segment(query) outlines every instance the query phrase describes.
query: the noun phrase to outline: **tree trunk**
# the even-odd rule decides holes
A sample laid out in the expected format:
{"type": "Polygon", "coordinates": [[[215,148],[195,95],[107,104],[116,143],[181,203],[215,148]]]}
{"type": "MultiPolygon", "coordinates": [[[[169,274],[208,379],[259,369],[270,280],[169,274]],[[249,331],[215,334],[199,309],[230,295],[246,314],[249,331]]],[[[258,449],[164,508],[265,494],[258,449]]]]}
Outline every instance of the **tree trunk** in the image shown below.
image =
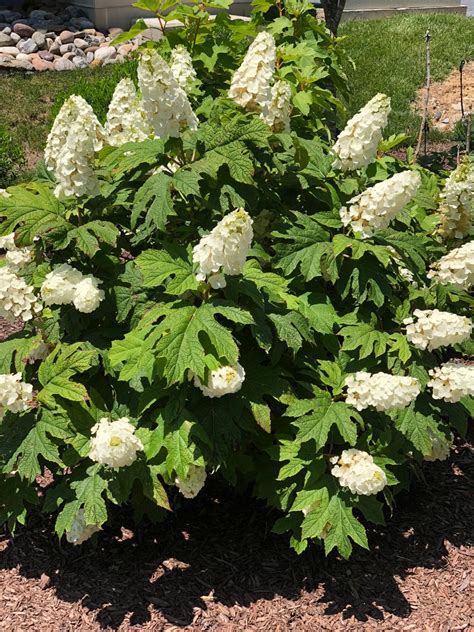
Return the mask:
{"type": "Polygon", "coordinates": [[[346,2],[346,0],[321,0],[322,7],[323,6],[326,24],[328,28],[335,37],[337,35],[337,31],[342,15],[346,2]]]}

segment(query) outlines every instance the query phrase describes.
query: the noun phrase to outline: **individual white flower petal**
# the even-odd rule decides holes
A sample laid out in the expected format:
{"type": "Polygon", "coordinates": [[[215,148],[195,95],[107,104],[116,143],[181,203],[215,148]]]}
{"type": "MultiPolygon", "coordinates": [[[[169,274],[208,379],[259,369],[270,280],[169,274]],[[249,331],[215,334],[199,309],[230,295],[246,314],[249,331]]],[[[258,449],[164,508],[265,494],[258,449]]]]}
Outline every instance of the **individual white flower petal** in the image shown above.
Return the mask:
{"type": "Polygon", "coordinates": [[[33,395],[33,385],[23,382],[21,373],[15,374],[0,374],[0,420],[4,415],[5,411],[7,410],[13,413],[17,413],[22,412],[30,408],[33,395]]]}
{"type": "Polygon", "coordinates": [[[406,326],[406,335],[408,339],[415,347],[431,351],[440,347],[452,345],[463,342],[468,339],[471,335],[473,324],[469,318],[436,309],[432,310],[422,310],[416,309],[413,314],[414,318],[408,318],[403,321],[406,326]]]}
{"type": "Polygon", "coordinates": [[[386,126],[390,110],[390,98],[383,94],[377,94],[353,117],[349,120],[346,126],[339,136],[332,150],[337,156],[333,164],[333,168],[349,171],[364,168],[375,159],[378,146],[382,138],[382,129],[386,126]]]}
{"type": "Polygon", "coordinates": [[[364,371],[360,371],[347,377],[345,383],[347,390],[346,403],[351,405],[360,411],[372,406],[378,411],[384,411],[405,408],[419,395],[421,388],[417,379],[409,376],[397,376],[381,372],[372,374],[364,371]]]}
{"type": "Polygon", "coordinates": [[[92,535],[101,529],[94,524],[86,524],[84,510],[82,507],[76,515],[70,530],[66,532],[66,538],[69,543],[76,545],[80,545],[90,538],[92,535]]]}
{"type": "Polygon", "coordinates": [[[354,232],[359,233],[365,238],[371,236],[377,231],[388,227],[390,223],[414,196],[421,183],[421,178],[419,173],[415,171],[404,171],[376,184],[350,200],[347,207],[340,208],[340,216],[344,226],[351,225],[354,232]]]}
{"type": "Polygon", "coordinates": [[[446,255],[432,265],[431,269],[428,273],[428,277],[442,284],[451,284],[468,290],[474,283],[474,241],[470,241],[462,246],[452,250],[446,255]]]}
{"type": "Polygon", "coordinates": [[[176,478],[175,482],[181,494],[186,498],[190,499],[195,498],[204,486],[207,476],[205,467],[202,467],[190,464],[187,476],[184,479],[176,478]]]}
{"type": "Polygon", "coordinates": [[[83,277],[75,287],[73,297],[73,304],[77,310],[83,313],[90,313],[96,310],[99,306],[100,302],[104,299],[105,295],[104,291],[97,286],[102,282],[90,274],[83,277]]]}
{"type": "Polygon", "coordinates": [[[144,449],[142,442],[135,435],[135,427],[130,423],[128,418],[124,417],[114,421],[110,421],[106,418],[102,418],[92,429],[92,434],[96,436],[91,437],[91,448],[89,454],[90,459],[99,463],[115,468],[131,465],[137,459],[137,452],[144,449]]]}
{"type": "Polygon", "coordinates": [[[210,371],[207,384],[202,384],[197,376],[194,377],[194,385],[199,388],[205,396],[212,398],[218,398],[228,394],[236,393],[240,390],[245,379],[245,370],[239,363],[235,367],[227,366],[220,367],[217,369],[210,371]]]}
{"type": "Polygon", "coordinates": [[[438,232],[444,239],[461,239],[472,234],[473,227],[472,223],[474,212],[474,160],[467,155],[459,166],[450,175],[445,184],[444,189],[441,195],[441,203],[439,208],[440,222],[438,232]]]}
{"type": "Polygon", "coordinates": [[[33,287],[26,284],[27,283],[6,265],[0,269],[0,316],[9,321],[20,319],[25,322],[31,319],[42,310],[42,306],[35,295],[33,287]]]}
{"type": "Polygon", "coordinates": [[[270,88],[276,64],[276,50],[275,41],[272,35],[266,32],[260,32],[250,46],[241,65],[233,75],[228,95],[232,99],[242,107],[250,111],[261,108],[270,98],[270,88]]]}
{"type": "Polygon", "coordinates": [[[353,493],[359,495],[373,495],[383,490],[387,483],[385,472],[380,467],[375,464],[371,455],[366,452],[351,448],[342,452],[340,456],[332,458],[331,462],[335,464],[331,471],[332,475],[339,479],[339,482],[342,487],[347,487],[353,493]]]}
{"type": "Polygon", "coordinates": [[[262,120],[276,133],[281,132],[290,132],[290,117],[292,109],[291,96],[292,98],[291,88],[289,82],[278,80],[272,87],[269,101],[264,103],[261,115],[262,120]]]}
{"type": "Polygon", "coordinates": [[[427,386],[432,389],[432,397],[435,399],[441,399],[451,403],[459,402],[464,396],[474,396],[474,365],[470,365],[451,361],[429,371],[431,378],[427,386]]]}
{"type": "Polygon", "coordinates": [[[172,73],[179,85],[185,90],[189,87],[189,86],[196,78],[196,72],[193,66],[191,55],[183,45],[177,45],[171,52],[170,64],[172,73]]]}

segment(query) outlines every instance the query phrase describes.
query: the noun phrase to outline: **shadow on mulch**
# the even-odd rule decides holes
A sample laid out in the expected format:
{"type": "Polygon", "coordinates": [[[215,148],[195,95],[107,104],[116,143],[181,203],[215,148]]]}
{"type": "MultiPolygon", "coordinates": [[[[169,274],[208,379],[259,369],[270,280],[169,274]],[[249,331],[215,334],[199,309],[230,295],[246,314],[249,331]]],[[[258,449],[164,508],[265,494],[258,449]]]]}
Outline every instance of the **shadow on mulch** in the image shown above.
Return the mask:
{"type": "MultiPolygon", "coordinates": [[[[117,628],[127,617],[128,625],[146,624],[151,618],[151,611],[158,610],[166,622],[196,630],[211,629],[206,624],[192,624],[196,608],[206,611],[209,604],[247,607],[259,600],[259,605],[279,596],[296,602],[304,609],[310,592],[311,603],[324,604],[322,615],[342,614],[344,620],[354,615],[358,621],[382,621],[389,612],[404,619],[411,614],[411,605],[400,589],[396,579],[403,580],[418,567],[436,569],[444,567],[447,554],[446,541],[457,547],[473,544],[474,508],[472,501],[474,466],[472,449],[464,443],[457,448],[449,462],[429,464],[426,468],[426,483],[418,482],[411,494],[401,498],[387,527],[374,529],[369,534],[371,553],[357,548],[349,563],[331,555],[327,560],[317,547],[299,556],[290,551],[285,537],[272,534],[270,530],[275,517],[258,502],[235,496],[229,491],[220,489],[217,496],[211,492],[183,504],[180,510],[161,525],[147,527],[123,538],[119,526],[102,533],[97,550],[88,545],[79,550],[68,545],[60,547],[49,523],[39,518],[26,529],[21,529],[13,542],[5,536],[0,569],[17,568],[24,578],[40,578],[44,573],[51,578],[51,585],[60,601],[79,603],[94,612],[94,619],[101,628],[117,628]]],[[[271,618],[278,630],[278,611],[271,618]]]]}

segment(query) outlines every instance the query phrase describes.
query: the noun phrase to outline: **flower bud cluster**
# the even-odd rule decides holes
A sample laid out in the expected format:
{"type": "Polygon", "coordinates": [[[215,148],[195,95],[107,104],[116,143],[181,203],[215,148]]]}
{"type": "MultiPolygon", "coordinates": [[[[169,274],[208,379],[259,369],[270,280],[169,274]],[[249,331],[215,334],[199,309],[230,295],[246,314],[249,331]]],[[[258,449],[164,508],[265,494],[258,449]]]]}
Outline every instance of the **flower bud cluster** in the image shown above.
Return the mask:
{"type": "Polygon", "coordinates": [[[137,459],[137,452],[145,449],[142,443],[135,435],[135,428],[130,422],[128,418],[124,417],[114,421],[110,421],[106,418],[102,418],[91,430],[93,436],[91,440],[91,448],[89,454],[90,459],[99,463],[115,468],[131,465],[137,459]]]}
{"type": "Polygon", "coordinates": [[[364,371],[360,371],[347,377],[345,383],[347,390],[346,403],[351,405],[360,411],[372,406],[378,411],[385,411],[407,407],[420,393],[420,385],[417,379],[409,376],[397,376],[381,372],[372,374],[364,371]]]}
{"type": "Polygon", "coordinates": [[[5,260],[11,271],[18,271],[32,261],[33,257],[33,247],[17,247],[15,243],[15,233],[11,233],[0,238],[0,250],[5,250],[5,260]]]}
{"type": "Polygon", "coordinates": [[[432,389],[432,395],[434,399],[441,399],[451,403],[459,402],[464,396],[474,396],[474,365],[465,364],[452,361],[449,361],[438,367],[429,371],[431,380],[428,383],[428,387],[432,389]]]}
{"type": "Polygon", "coordinates": [[[189,86],[196,78],[196,72],[193,66],[191,55],[183,45],[177,45],[171,52],[170,62],[172,74],[180,86],[185,90],[189,87],[189,86]]]}
{"type": "Polygon", "coordinates": [[[474,161],[467,156],[464,161],[451,173],[445,184],[444,189],[441,195],[441,203],[439,208],[440,222],[438,231],[441,236],[446,239],[461,239],[469,236],[472,232],[472,220],[474,212],[474,161]]]}
{"type": "Polygon", "coordinates": [[[176,478],[175,482],[181,494],[186,498],[190,499],[195,498],[204,486],[207,475],[205,467],[202,467],[190,464],[187,476],[184,479],[176,478]]]}
{"type": "Polygon", "coordinates": [[[105,126],[108,143],[113,146],[120,146],[129,142],[140,142],[145,140],[151,135],[152,131],[147,119],[142,102],[138,95],[134,84],[132,80],[128,78],[124,78],[116,86],[108,111],[105,126]]]}
{"type": "Polygon", "coordinates": [[[372,236],[376,231],[387,228],[390,223],[414,196],[421,183],[421,177],[417,171],[404,171],[376,184],[350,200],[347,207],[340,208],[340,216],[344,226],[351,225],[353,230],[364,238],[372,236]]]}
{"type": "Polygon", "coordinates": [[[333,164],[333,168],[348,171],[364,168],[374,160],[378,146],[382,138],[382,130],[386,126],[390,110],[390,98],[383,94],[377,94],[353,117],[349,120],[346,126],[339,136],[333,148],[336,158],[333,164]]]}
{"type": "Polygon", "coordinates": [[[206,281],[215,289],[225,287],[226,283],[224,275],[237,275],[242,273],[249,248],[253,237],[252,220],[244,209],[238,209],[225,216],[209,234],[203,237],[193,250],[193,261],[198,267],[196,277],[198,281],[206,281]]]}
{"type": "Polygon", "coordinates": [[[210,371],[207,383],[203,385],[197,376],[194,377],[194,385],[199,388],[206,397],[214,398],[218,398],[228,394],[232,394],[238,392],[241,388],[245,378],[245,369],[238,363],[236,367],[226,366],[210,371]]]}
{"type": "Polygon", "coordinates": [[[96,310],[106,294],[98,287],[101,281],[91,275],[84,275],[78,270],[72,267],[68,264],[62,264],[46,275],[45,280],[41,287],[41,295],[44,302],[47,306],[55,304],[60,305],[73,304],[77,310],[83,313],[90,313],[96,310]]]}
{"type": "Polygon", "coordinates": [[[428,277],[442,284],[451,284],[468,290],[474,283],[474,239],[460,247],[452,250],[446,255],[433,264],[431,269],[428,273],[428,277]]]}
{"type": "Polygon", "coordinates": [[[241,65],[233,75],[228,95],[232,99],[242,107],[250,111],[259,110],[270,98],[270,88],[276,64],[276,50],[275,41],[272,35],[266,32],[260,32],[250,46],[241,65]]]}
{"type": "Polygon", "coordinates": [[[353,494],[364,495],[373,495],[383,490],[387,483],[385,472],[380,467],[375,464],[371,455],[366,452],[352,448],[343,451],[340,456],[333,457],[330,462],[334,464],[331,471],[332,475],[339,479],[339,482],[342,487],[347,487],[353,494]]]}
{"type": "Polygon", "coordinates": [[[473,324],[469,318],[436,309],[432,310],[420,310],[418,309],[413,312],[413,318],[408,318],[403,321],[406,326],[406,335],[409,341],[416,347],[420,349],[427,349],[431,351],[440,347],[461,343],[468,339],[471,335],[473,324]]]}
{"type": "Polygon", "coordinates": [[[9,321],[20,319],[25,322],[30,320],[43,309],[35,296],[33,287],[26,284],[26,282],[7,266],[0,268],[0,316],[9,321]]]}
{"type": "Polygon", "coordinates": [[[0,374],[0,420],[4,415],[6,410],[15,413],[22,412],[26,410],[30,407],[30,403],[33,397],[33,385],[23,382],[21,372],[14,374],[0,374]]]}
{"type": "Polygon", "coordinates": [[[272,86],[271,90],[270,99],[264,103],[261,115],[262,120],[276,133],[290,131],[290,117],[292,109],[291,98],[292,96],[290,84],[288,82],[279,80],[272,86]]]}

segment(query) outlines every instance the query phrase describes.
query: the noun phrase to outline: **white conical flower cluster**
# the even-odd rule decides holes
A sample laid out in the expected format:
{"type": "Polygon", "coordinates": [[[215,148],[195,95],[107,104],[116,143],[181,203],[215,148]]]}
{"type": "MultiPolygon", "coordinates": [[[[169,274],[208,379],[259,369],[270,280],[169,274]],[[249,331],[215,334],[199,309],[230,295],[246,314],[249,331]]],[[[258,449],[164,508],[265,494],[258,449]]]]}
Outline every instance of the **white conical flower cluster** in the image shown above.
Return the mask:
{"type": "Polygon", "coordinates": [[[66,532],[66,538],[68,542],[74,545],[80,545],[90,538],[92,535],[101,529],[94,524],[86,524],[84,510],[82,507],[75,516],[70,530],[66,532]]]}
{"type": "Polygon", "coordinates": [[[240,390],[245,379],[245,370],[239,363],[234,367],[228,366],[224,366],[214,370],[210,371],[207,383],[203,385],[196,375],[194,378],[194,385],[200,389],[205,396],[212,398],[218,398],[228,394],[236,393],[240,390]]]}
{"type": "Polygon", "coordinates": [[[224,275],[237,275],[242,273],[249,248],[253,237],[252,220],[244,209],[238,209],[225,216],[209,234],[203,237],[193,250],[193,262],[198,266],[196,277],[198,281],[206,281],[215,289],[225,287],[226,283],[224,275]]]}
{"type": "Polygon", "coordinates": [[[372,236],[376,231],[387,228],[391,222],[413,197],[421,184],[421,177],[417,171],[404,171],[376,184],[350,200],[347,207],[340,208],[340,216],[344,226],[351,225],[353,230],[364,238],[372,236]]]}
{"type": "Polygon", "coordinates": [[[347,377],[345,383],[347,390],[346,403],[351,405],[360,411],[372,406],[378,411],[384,411],[405,408],[420,394],[420,384],[416,378],[405,376],[397,376],[381,372],[372,374],[363,370],[347,377]]]}
{"type": "Polygon", "coordinates": [[[198,125],[198,120],[192,109],[186,93],[175,78],[170,67],[157,51],[152,49],[147,49],[142,54],[138,68],[138,81],[142,96],[143,106],[155,136],[159,138],[177,137],[184,128],[196,129],[198,125]]]}
{"type": "Polygon", "coordinates": [[[26,282],[7,266],[0,268],[0,316],[9,321],[20,319],[25,322],[31,319],[42,310],[42,306],[38,301],[34,293],[34,288],[26,284],[26,282]]]}
{"type": "Polygon", "coordinates": [[[470,364],[465,364],[458,362],[451,361],[429,371],[431,378],[427,386],[432,389],[432,395],[434,399],[442,399],[451,403],[456,403],[466,396],[474,396],[474,365],[470,364]]]}
{"type": "Polygon", "coordinates": [[[290,117],[292,109],[291,98],[292,96],[290,84],[286,81],[278,80],[272,87],[269,101],[265,102],[260,116],[265,123],[276,133],[290,131],[290,117]]]}
{"type": "Polygon", "coordinates": [[[453,250],[432,265],[432,269],[428,273],[428,277],[442,284],[451,284],[468,290],[474,283],[474,239],[460,247],[453,250]]]}
{"type": "Polygon", "coordinates": [[[469,318],[436,309],[432,310],[420,310],[418,309],[413,312],[413,318],[408,318],[403,321],[406,326],[406,335],[409,341],[416,347],[420,349],[427,349],[431,351],[440,347],[452,345],[463,342],[470,338],[473,327],[473,323],[469,318]]]}
{"type": "Polygon", "coordinates": [[[96,152],[101,149],[106,135],[91,107],[82,97],[74,95],[66,100],[56,118],[48,138],[45,153],[45,164],[54,173],[57,183],[55,190],[55,196],[78,197],[85,195],[96,195],[99,190],[99,183],[93,169],[93,162],[96,152]]]}
{"type": "Polygon", "coordinates": [[[117,84],[111,101],[108,110],[105,128],[108,143],[112,146],[120,146],[129,142],[140,142],[146,140],[152,133],[151,127],[148,123],[146,114],[144,110],[142,102],[138,95],[134,84],[132,80],[128,78],[124,78],[117,84]]]}
{"type": "Polygon", "coordinates": [[[390,98],[383,94],[377,94],[353,117],[349,120],[346,126],[339,136],[333,148],[336,158],[333,164],[333,168],[349,171],[364,168],[374,160],[378,146],[382,138],[382,130],[386,126],[390,110],[390,98]]]}
{"type": "Polygon", "coordinates": [[[241,65],[235,72],[232,78],[230,88],[228,93],[229,97],[242,107],[250,111],[263,107],[270,97],[270,88],[276,64],[276,50],[275,41],[272,35],[266,32],[260,32],[250,46],[241,65]]]}
{"type": "Polygon", "coordinates": [[[366,452],[352,448],[342,451],[340,457],[336,456],[330,459],[334,466],[331,471],[332,475],[339,479],[339,482],[342,487],[347,487],[353,494],[364,495],[373,495],[383,490],[387,483],[385,472],[380,467],[375,464],[371,455],[366,452]]]}
{"type": "Polygon", "coordinates": [[[11,271],[18,271],[32,261],[33,257],[33,247],[17,247],[15,243],[15,233],[11,233],[0,238],[0,250],[5,250],[5,260],[11,271]]]}
{"type": "Polygon", "coordinates": [[[14,374],[0,374],[0,420],[4,415],[6,410],[15,413],[22,412],[28,409],[31,405],[31,401],[33,397],[33,385],[23,382],[21,372],[14,374]]]}
{"type": "Polygon", "coordinates": [[[41,295],[45,305],[60,305],[73,304],[77,310],[83,313],[90,313],[96,310],[106,294],[97,286],[102,282],[92,275],[84,275],[78,270],[72,267],[68,264],[62,264],[46,275],[45,280],[41,287],[41,295]]]}
{"type": "Polygon", "coordinates": [[[447,459],[450,453],[453,441],[453,437],[451,434],[449,440],[445,438],[442,438],[434,433],[431,429],[428,430],[430,437],[432,443],[430,452],[424,456],[424,460],[432,462],[438,460],[442,461],[447,459]]]}
{"type": "Polygon", "coordinates": [[[446,239],[461,239],[468,236],[472,233],[472,225],[474,210],[474,161],[468,157],[452,172],[445,184],[444,189],[441,195],[441,203],[439,208],[440,220],[440,225],[438,231],[441,236],[446,239]]]}
{"type": "Polygon", "coordinates": [[[106,418],[102,418],[91,430],[92,435],[96,435],[91,438],[91,448],[89,454],[90,459],[99,463],[115,468],[131,465],[137,459],[137,452],[144,449],[142,442],[135,435],[135,427],[130,423],[128,418],[124,417],[114,421],[110,421],[106,418]]]}
{"type": "Polygon", "coordinates": [[[190,499],[195,498],[204,486],[207,475],[205,467],[202,467],[190,464],[187,476],[184,479],[176,478],[175,482],[181,494],[186,498],[190,499]]]}
{"type": "Polygon", "coordinates": [[[189,87],[189,86],[196,78],[196,72],[193,66],[191,55],[183,45],[177,45],[171,52],[170,64],[172,73],[179,85],[185,90],[189,87]]]}

